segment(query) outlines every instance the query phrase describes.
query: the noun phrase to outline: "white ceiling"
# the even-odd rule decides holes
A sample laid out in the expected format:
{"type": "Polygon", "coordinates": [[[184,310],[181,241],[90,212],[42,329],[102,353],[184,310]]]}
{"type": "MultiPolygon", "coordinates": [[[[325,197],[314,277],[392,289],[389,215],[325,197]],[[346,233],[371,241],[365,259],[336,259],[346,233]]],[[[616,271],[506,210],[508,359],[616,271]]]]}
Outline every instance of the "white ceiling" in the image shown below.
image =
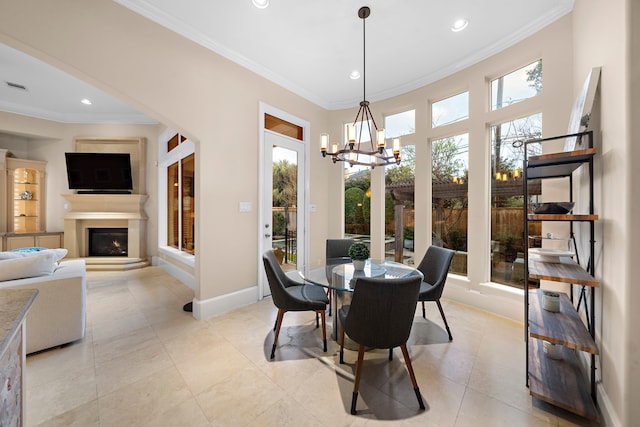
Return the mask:
{"type": "MultiPolygon", "coordinates": [[[[113,0],[126,7],[232,60],[325,108],[334,109],[355,107],[363,97],[363,80],[350,80],[349,75],[354,69],[362,72],[363,58],[362,21],[356,13],[363,4],[371,7],[371,16],[366,19],[366,98],[373,102],[406,92],[442,78],[503,50],[570,12],[574,0],[457,0],[453,1],[407,0],[400,1],[376,0],[271,0],[268,9],[257,9],[247,0],[113,0]],[[458,17],[469,20],[468,29],[458,33],[451,32],[450,26],[458,17]]],[[[96,123],[153,123],[151,119],[110,96],[40,61],[0,44],[0,110],[13,112],[64,122],[96,123]],[[27,87],[27,91],[10,88],[4,82],[18,83],[27,87]],[[83,98],[90,98],[94,104],[87,107],[78,102],[83,98]]]]}

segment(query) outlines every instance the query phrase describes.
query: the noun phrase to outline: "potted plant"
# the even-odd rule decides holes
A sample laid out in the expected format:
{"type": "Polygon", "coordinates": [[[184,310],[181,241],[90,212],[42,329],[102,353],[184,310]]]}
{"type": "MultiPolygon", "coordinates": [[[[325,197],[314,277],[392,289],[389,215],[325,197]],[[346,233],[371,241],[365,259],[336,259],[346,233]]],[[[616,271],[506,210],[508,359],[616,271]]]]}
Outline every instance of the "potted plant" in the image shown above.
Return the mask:
{"type": "Polygon", "coordinates": [[[348,254],[352,260],[354,265],[355,270],[363,270],[365,266],[366,261],[369,257],[369,249],[364,243],[360,242],[355,242],[349,247],[348,254]]]}
{"type": "Polygon", "coordinates": [[[408,226],[403,229],[404,248],[413,250],[414,246],[414,228],[409,226],[408,226]]]}

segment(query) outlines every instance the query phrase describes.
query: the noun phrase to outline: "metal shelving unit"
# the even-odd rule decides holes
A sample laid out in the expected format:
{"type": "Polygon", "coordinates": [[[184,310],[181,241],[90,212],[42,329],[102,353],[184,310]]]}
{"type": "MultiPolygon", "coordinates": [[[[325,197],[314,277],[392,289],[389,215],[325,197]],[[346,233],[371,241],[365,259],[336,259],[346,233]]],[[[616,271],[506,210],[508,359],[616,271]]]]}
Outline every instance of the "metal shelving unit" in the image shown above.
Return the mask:
{"type": "Polygon", "coordinates": [[[599,419],[596,403],[595,358],[598,353],[595,337],[595,296],[593,290],[600,282],[594,278],[595,222],[599,217],[594,214],[593,195],[593,160],[597,151],[593,146],[593,131],[528,141],[524,143],[525,158],[523,167],[524,187],[524,211],[525,259],[525,335],[527,354],[527,384],[531,395],[561,408],[593,420],[599,419]],[[589,223],[589,253],[586,267],[581,265],[578,257],[561,257],[557,263],[544,262],[529,256],[529,242],[533,237],[529,233],[529,223],[535,221],[558,221],[570,223],[570,239],[575,241],[574,222],[589,223]],[[567,178],[569,183],[569,201],[573,202],[573,173],[581,167],[587,167],[589,176],[589,212],[573,214],[529,214],[527,181],[554,178],[567,178]],[[529,279],[546,280],[570,284],[570,295],[560,294],[560,313],[544,310],[542,306],[542,289],[529,290],[529,279]],[[528,156],[527,145],[569,138],[587,139],[587,148],[581,148],[574,151],[528,156]],[[552,359],[544,351],[543,341],[563,346],[561,359],[552,359]],[[574,285],[580,289],[580,296],[576,305],[573,293],[574,285]],[[581,368],[585,353],[588,360],[588,374],[581,368]],[[584,300],[583,317],[580,313],[581,304],[584,300]]]}

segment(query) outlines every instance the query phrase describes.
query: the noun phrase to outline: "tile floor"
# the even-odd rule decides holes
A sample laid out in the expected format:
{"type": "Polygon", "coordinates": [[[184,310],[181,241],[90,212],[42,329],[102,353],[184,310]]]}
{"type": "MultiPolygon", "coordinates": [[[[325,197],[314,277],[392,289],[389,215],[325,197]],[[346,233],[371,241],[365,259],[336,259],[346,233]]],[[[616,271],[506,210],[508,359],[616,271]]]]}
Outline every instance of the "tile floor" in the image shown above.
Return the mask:
{"type": "Polygon", "coordinates": [[[417,314],[408,346],[427,409],[420,412],[399,349],[395,350],[393,362],[387,362],[387,351],[369,351],[365,357],[357,417],[349,414],[356,352],[345,351],[345,365],[338,365],[337,344],[331,340],[327,354],[321,351],[321,333],[315,329],[314,313],[286,313],[275,360],[269,361],[276,312],[270,298],[205,321],[195,321],[181,306],[192,298],[192,291],[155,266],[129,272],[88,272],[87,338],[70,345],[27,357],[27,424],[31,426],[323,426],[385,424],[431,426],[557,426],[590,425],[587,421],[530,398],[524,383],[524,346],[522,325],[448,300],[443,303],[455,339],[449,343],[435,304],[427,304],[428,321],[417,314]]]}

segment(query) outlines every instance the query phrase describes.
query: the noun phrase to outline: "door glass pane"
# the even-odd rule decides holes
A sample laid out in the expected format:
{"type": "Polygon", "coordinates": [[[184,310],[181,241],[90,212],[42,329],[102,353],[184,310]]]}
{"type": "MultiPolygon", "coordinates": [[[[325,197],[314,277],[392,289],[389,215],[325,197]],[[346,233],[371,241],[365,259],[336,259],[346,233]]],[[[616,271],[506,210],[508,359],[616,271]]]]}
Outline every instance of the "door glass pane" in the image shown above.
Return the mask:
{"type": "MultiPolygon", "coordinates": [[[[522,144],[513,142],[537,138],[541,135],[542,117],[541,113],[492,126],[491,192],[491,281],[523,289],[524,271],[524,223],[522,169],[524,154],[522,144]]],[[[528,193],[533,197],[541,193],[540,180],[528,181],[528,193]]],[[[532,223],[530,232],[539,235],[540,231],[535,229],[536,223],[532,223]]]]}
{"type": "Polygon", "coordinates": [[[167,172],[167,245],[178,249],[179,235],[179,201],[178,197],[179,193],[179,166],[177,162],[168,167],[167,172]]]}
{"type": "Polygon", "coordinates": [[[296,269],[297,261],[297,218],[298,208],[297,201],[298,188],[297,184],[298,178],[298,155],[296,151],[276,146],[273,146],[273,161],[272,172],[273,176],[272,217],[272,247],[285,272],[296,269]]]}
{"type": "Polygon", "coordinates": [[[193,254],[195,253],[194,231],[195,223],[195,190],[194,186],[195,180],[195,154],[192,154],[182,160],[182,249],[187,252],[193,254]]]}
{"type": "Polygon", "coordinates": [[[451,273],[467,276],[468,192],[468,146],[468,134],[463,134],[432,141],[432,244],[438,246],[456,250],[451,267],[451,273]]]}

